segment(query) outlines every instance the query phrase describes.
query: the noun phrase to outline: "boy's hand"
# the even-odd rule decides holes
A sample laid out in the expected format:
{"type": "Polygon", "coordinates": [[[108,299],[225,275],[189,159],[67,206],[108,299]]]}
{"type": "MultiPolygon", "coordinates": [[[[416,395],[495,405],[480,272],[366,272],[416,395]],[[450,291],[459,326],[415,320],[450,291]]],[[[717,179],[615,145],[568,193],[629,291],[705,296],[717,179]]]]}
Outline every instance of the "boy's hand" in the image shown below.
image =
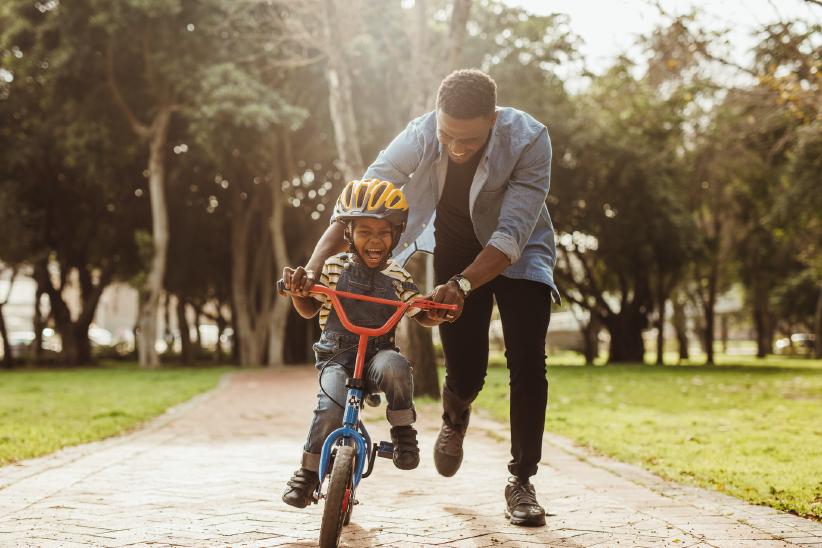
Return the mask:
{"type": "Polygon", "coordinates": [[[307,297],[310,296],[310,289],[316,282],[315,274],[313,270],[306,270],[302,265],[294,269],[287,267],[284,268],[282,277],[284,282],[284,287],[286,291],[290,291],[293,296],[307,297]]]}

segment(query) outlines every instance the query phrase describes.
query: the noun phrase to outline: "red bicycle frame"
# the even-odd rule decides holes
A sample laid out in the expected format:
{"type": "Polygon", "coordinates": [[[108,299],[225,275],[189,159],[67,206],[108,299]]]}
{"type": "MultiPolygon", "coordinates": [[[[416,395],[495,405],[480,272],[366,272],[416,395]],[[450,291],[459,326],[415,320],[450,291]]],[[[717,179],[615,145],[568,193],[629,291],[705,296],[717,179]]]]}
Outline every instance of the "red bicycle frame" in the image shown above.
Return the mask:
{"type": "Polygon", "coordinates": [[[326,295],[331,301],[343,326],[352,333],[359,335],[359,341],[354,374],[354,378],[359,379],[362,375],[368,338],[383,335],[392,329],[398,322],[409,308],[419,308],[425,310],[435,309],[456,310],[458,305],[445,304],[419,298],[415,298],[407,302],[403,302],[347,292],[335,290],[320,284],[315,284],[310,288],[310,292],[326,295]],[[353,299],[397,307],[396,311],[380,328],[370,328],[358,326],[350,322],[340,301],[340,297],[353,299]]]}

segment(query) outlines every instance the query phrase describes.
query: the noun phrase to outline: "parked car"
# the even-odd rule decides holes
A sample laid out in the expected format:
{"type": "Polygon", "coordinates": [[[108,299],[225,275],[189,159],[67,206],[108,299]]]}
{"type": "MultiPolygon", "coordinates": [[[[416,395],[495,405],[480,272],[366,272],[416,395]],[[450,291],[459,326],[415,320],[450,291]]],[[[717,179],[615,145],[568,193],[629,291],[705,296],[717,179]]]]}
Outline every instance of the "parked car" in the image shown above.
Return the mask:
{"type": "Polygon", "coordinates": [[[816,343],[814,334],[806,333],[795,333],[787,337],[779,339],[775,342],[775,347],[776,353],[786,355],[813,355],[816,343]]]}

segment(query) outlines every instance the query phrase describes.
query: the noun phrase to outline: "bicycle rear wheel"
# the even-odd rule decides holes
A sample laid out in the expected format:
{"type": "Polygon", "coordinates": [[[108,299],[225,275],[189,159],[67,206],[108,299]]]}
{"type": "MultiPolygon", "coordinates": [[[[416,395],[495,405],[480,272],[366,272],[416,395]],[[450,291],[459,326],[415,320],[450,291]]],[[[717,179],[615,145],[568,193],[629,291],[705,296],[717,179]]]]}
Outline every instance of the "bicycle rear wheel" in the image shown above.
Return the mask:
{"type": "Polygon", "coordinates": [[[342,446],[337,448],[330,477],[328,489],[326,496],[320,532],[319,545],[323,548],[337,548],[343,525],[350,521],[351,508],[353,504],[353,473],[356,457],[355,448],[348,446],[342,446]]]}

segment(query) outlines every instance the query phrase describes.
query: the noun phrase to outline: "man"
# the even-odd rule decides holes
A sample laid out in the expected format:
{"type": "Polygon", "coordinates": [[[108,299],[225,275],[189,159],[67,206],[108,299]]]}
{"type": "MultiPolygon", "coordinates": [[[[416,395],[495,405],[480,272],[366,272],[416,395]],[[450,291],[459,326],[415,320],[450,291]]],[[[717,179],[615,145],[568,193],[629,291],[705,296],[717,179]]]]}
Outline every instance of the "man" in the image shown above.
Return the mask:
{"type": "MultiPolygon", "coordinates": [[[[529,478],[536,473],[540,458],[547,400],[547,386],[544,348],[552,301],[559,298],[552,276],[555,259],[554,233],[545,202],[549,188],[551,147],[546,127],[527,114],[512,108],[496,108],[496,83],[480,70],[457,70],[443,80],[438,91],[437,110],[417,118],[382,151],[363,177],[387,180],[403,186],[410,210],[407,229],[394,255],[401,263],[417,249],[430,250],[433,224],[435,287],[432,298],[439,302],[459,304],[459,312],[442,313],[447,321],[440,328],[447,372],[443,394],[443,423],[434,448],[434,464],[442,476],[454,476],[463,460],[462,442],[469,423],[470,407],[482,387],[488,364],[488,334],[494,298],[500,311],[511,383],[511,460],[508,467],[512,475],[505,489],[507,515],[516,525],[545,525],[545,512],[539,504],[529,478]]],[[[336,211],[330,226],[322,236],[305,268],[295,271],[295,285],[308,289],[327,258],[345,247],[342,224],[335,222],[336,211]]]]}

